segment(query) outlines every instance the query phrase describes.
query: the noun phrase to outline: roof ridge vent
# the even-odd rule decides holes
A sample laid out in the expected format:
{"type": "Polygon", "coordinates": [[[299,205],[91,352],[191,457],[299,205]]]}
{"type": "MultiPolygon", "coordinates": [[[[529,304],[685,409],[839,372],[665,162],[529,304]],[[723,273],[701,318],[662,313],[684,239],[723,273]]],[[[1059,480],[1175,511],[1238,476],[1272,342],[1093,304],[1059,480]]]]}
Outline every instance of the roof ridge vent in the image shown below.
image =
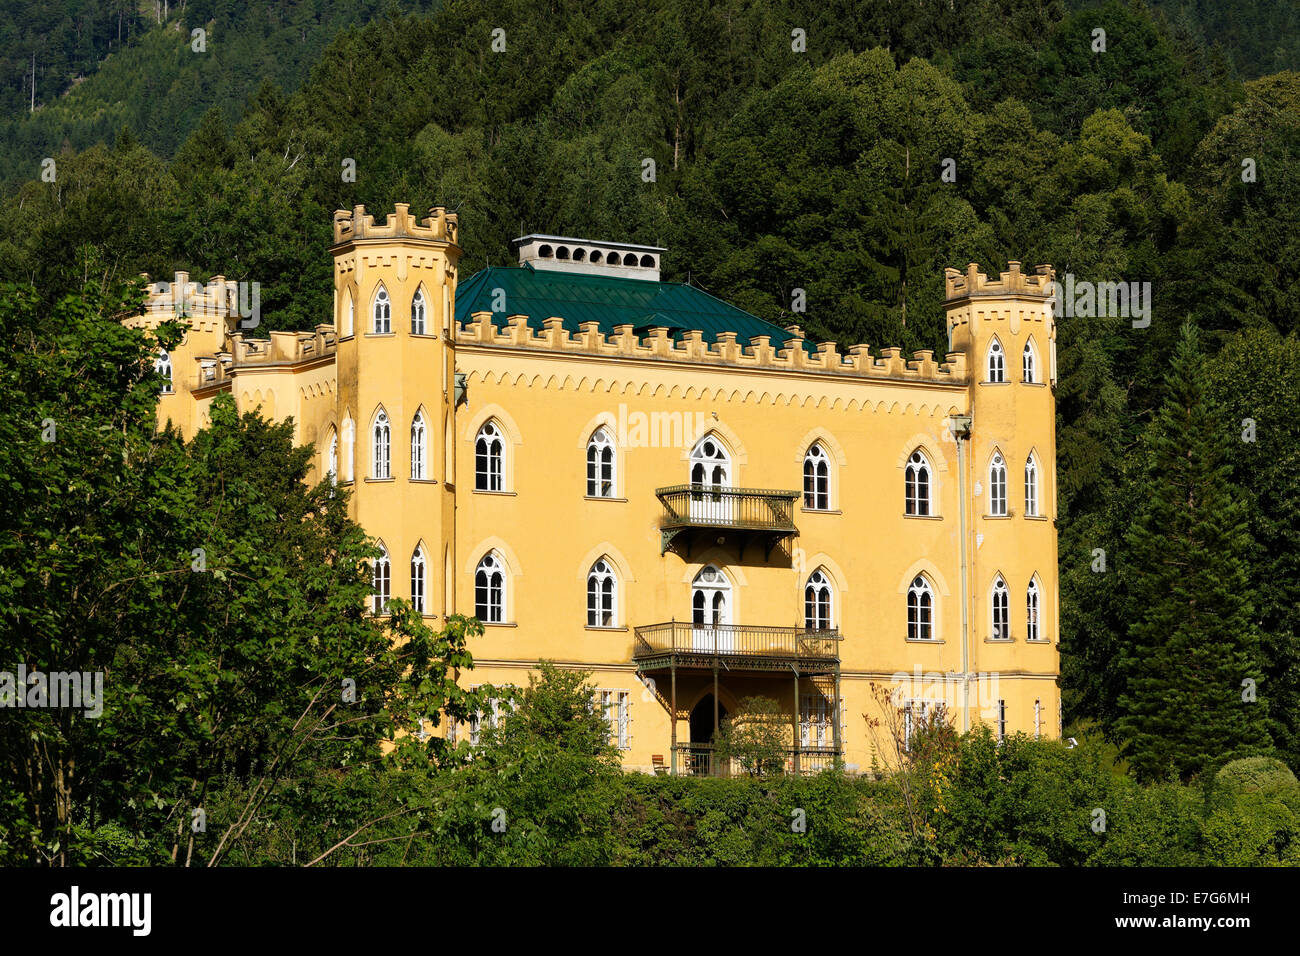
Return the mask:
{"type": "Polygon", "coordinates": [[[511,245],[518,253],[520,266],[529,265],[536,270],[547,270],[659,281],[662,256],[667,251],[664,247],[591,240],[543,234],[530,234],[512,240],[511,245]]]}

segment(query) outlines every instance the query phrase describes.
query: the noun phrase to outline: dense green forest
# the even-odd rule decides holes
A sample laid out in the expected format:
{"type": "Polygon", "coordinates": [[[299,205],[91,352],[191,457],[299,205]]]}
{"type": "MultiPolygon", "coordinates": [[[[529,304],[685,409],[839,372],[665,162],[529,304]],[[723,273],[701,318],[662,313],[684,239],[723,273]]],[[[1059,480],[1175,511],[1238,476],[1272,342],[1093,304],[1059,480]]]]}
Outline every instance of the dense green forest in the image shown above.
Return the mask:
{"type": "MultiPolygon", "coordinates": [[[[4,443],[13,498],[4,520],[43,541],[78,532],[78,498],[52,516],[48,490],[108,481],[65,464],[37,474],[21,463],[40,448],[23,430],[87,374],[100,381],[86,415],[140,416],[110,399],[115,372],[58,352],[101,346],[131,351],[91,321],[120,307],[123,281],[181,270],[261,283],[264,330],[310,328],[330,313],[330,214],[336,208],[447,205],[461,215],[465,273],[508,261],[508,239],[537,230],[666,245],[665,272],[782,325],[796,319],[815,338],[945,352],[942,269],[974,261],[995,273],[1009,260],[1049,263],[1082,281],[1151,282],[1155,299],[1149,328],[1116,318],[1064,317],[1059,321],[1058,464],[1063,690],[1067,721],[1091,721],[1141,781],[1211,777],[1228,759],[1270,754],[1300,768],[1300,96],[1300,37],[1294,5],[1047,0],[746,2],[511,0],[423,5],[186,3],[150,20],[153,6],[123,9],[120,41],[115,6],[60,4],[64,17],[7,4],[6,82],[0,280],[22,284],[6,301],[4,391],[4,443]],[[21,74],[38,46],[38,111],[30,116],[21,74]],[[191,29],[212,22],[207,53],[191,52],[191,29]],[[807,312],[791,313],[792,289],[807,289],[807,312]],[[31,349],[41,361],[24,371],[12,357],[31,349]]],[[[2,578],[7,642],[45,600],[40,556],[20,551],[29,570],[2,578]]],[[[137,435],[139,456],[164,455],[185,493],[221,511],[201,476],[216,448],[163,449],[137,435]]],[[[168,785],[247,772],[229,749],[168,785]]],[[[233,419],[212,444],[254,442],[233,419]]],[[[374,636],[357,630],[344,646],[360,654],[374,636]]],[[[172,593],[138,596],[150,615],[172,593]]],[[[121,447],[104,444],[101,461],[120,460],[121,447]]],[[[123,511],[116,535],[144,516],[123,511]]]]}

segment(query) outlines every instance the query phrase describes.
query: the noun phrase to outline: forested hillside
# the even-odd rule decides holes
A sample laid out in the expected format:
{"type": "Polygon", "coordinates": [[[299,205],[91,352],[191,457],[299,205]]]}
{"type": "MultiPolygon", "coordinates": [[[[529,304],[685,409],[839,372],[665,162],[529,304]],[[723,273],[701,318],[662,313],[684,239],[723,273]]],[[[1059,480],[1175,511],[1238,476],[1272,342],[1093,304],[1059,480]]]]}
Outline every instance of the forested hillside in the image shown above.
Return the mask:
{"type": "Polygon", "coordinates": [[[157,154],[169,158],[197,125],[208,108],[218,105],[230,120],[236,119],[245,101],[265,81],[292,92],[302,84],[328,44],[344,28],[365,23],[389,11],[430,9],[433,0],[268,0],[246,4],[232,0],[112,0],[106,3],[78,0],[42,4],[29,0],[4,0],[0,8],[0,185],[31,177],[31,156],[43,157],[68,144],[82,149],[113,138],[127,127],[157,154]],[[195,42],[195,29],[203,30],[200,44],[195,42]]]}
{"type": "MultiPolygon", "coordinates": [[[[31,283],[47,304],[87,281],[184,270],[262,283],[263,329],[308,328],[330,315],[330,215],[335,208],[447,205],[461,214],[465,273],[508,261],[508,239],[532,230],[666,245],[666,277],[690,282],[763,317],[845,343],[944,350],[942,268],[974,261],[997,273],[1009,259],[1048,264],[1081,280],[1153,283],[1152,324],[1076,316],[1059,322],[1059,470],[1064,684],[1067,718],[1094,718],[1118,736],[1133,716],[1129,646],[1179,624],[1202,595],[1149,585],[1169,556],[1193,555],[1197,580],[1233,581],[1231,660],[1258,688],[1261,720],[1223,732],[1273,742],[1292,766],[1300,765],[1300,568],[1300,416],[1300,202],[1300,73],[1271,71],[1298,63],[1289,6],[1260,3],[1229,23],[1212,4],[1110,2],[1081,8],[1061,0],[897,3],[616,0],[451,0],[430,13],[386,13],[329,41],[335,25],[369,19],[376,4],[247,6],[189,3],[158,29],[135,17],[129,50],[119,48],[84,86],[3,132],[14,187],[3,201],[0,278],[31,283]],[[1178,411],[1205,426],[1196,437],[1207,467],[1152,484],[1179,433],[1178,411]],[[1231,548],[1204,549],[1202,514],[1169,519],[1201,494],[1229,504],[1241,527],[1215,530],[1231,548]],[[216,19],[206,61],[188,50],[190,24],[216,19]],[[221,45],[223,23],[244,24],[249,40],[221,45]],[[807,289],[807,312],[792,313],[792,289],[807,289]],[[142,70],[167,86],[141,95],[142,70]],[[1131,533],[1137,501],[1146,501],[1141,534],[1131,533]],[[52,129],[71,143],[43,153],[52,129]],[[40,179],[47,154],[57,174],[40,179]],[[184,69],[153,69],[170,57],[184,69]]],[[[85,42],[64,30],[67,70],[79,69],[109,36],[102,16],[85,42]]]]}

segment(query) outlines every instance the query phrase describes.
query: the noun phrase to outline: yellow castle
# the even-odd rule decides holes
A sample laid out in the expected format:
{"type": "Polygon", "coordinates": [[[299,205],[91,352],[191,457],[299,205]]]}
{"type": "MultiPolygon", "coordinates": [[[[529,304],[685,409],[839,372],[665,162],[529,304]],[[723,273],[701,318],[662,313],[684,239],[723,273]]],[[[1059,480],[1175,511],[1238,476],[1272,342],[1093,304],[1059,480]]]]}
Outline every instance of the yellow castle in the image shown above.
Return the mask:
{"type": "MultiPolygon", "coordinates": [[[[660,281],[664,248],[533,234],[516,240],[518,267],[484,269],[459,285],[458,217],[437,206],[421,222],[400,203],[382,225],[361,206],[334,215],[334,315],[311,333],[277,332],[258,340],[240,330],[242,288],[220,276],[199,287],[184,273],[151,287],[147,311],[127,323],[151,328],[181,312],[191,324],[183,343],[157,361],[172,380],[158,411],[188,437],[204,425],[213,396],[231,391],[240,409],[294,422],[295,439],[316,446],[318,473],[349,489],[352,515],[383,547],[374,571],[376,613],[392,598],[409,599],[435,627],[450,613],[476,614],[487,633],[472,642],[471,684],[522,685],[540,659],[593,672],[600,707],[627,768],[697,774],[721,769],[711,755],[715,729],[749,697],[768,697],[782,708],[789,770],[810,772],[841,758],[850,771],[870,767],[877,744],[864,715],[882,716],[871,685],[893,689],[906,736],[941,707],[959,730],[984,722],[998,734],[1059,735],[1054,324],[1049,266],[1026,275],[1015,261],[995,280],[970,267],[946,272],[947,356],[880,349],[808,343],[797,326],[772,326],[689,285],[660,281]]],[[[475,740],[482,723],[502,719],[499,705],[470,725],[434,731],[475,740]]]]}

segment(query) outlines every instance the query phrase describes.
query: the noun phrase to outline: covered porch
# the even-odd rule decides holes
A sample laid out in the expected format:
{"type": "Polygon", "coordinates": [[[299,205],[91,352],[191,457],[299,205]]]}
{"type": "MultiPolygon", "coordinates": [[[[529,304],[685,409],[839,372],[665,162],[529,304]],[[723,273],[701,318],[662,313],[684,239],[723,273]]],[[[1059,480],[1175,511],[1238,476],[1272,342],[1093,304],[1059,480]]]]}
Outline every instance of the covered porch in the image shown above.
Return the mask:
{"type": "Polygon", "coordinates": [[[655,772],[701,776],[726,776],[759,773],[815,773],[833,766],[842,756],[839,631],[789,627],[730,625],[698,625],[682,621],[636,628],[634,658],[639,674],[650,681],[670,716],[668,754],[655,755],[655,772]],[[718,733],[725,719],[747,698],[764,698],[777,703],[780,713],[753,718],[767,729],[761,754],[719,750],[718,733]]]}

